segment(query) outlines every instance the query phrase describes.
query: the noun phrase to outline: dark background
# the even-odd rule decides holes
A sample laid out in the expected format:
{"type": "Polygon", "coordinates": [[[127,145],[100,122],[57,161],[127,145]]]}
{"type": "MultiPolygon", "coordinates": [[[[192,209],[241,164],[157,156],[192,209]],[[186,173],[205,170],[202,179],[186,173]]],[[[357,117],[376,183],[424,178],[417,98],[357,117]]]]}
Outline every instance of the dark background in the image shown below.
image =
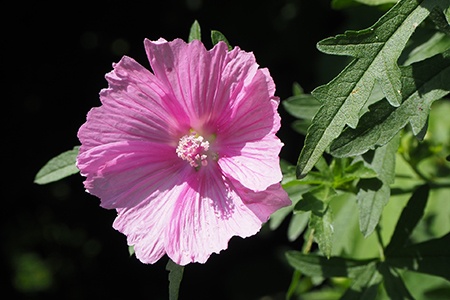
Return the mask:
{"type": "MultiPolygon", "coordinates": [[[[81,176],[75,175],[58,182],[42,186],[33,183],[34,175],[51,158],[79,144],[76,134],[90,107],[99,106],[98,92],[107,85],[104,76],[124,53],[149,67],[143,45],[144,38],[155,40],[161,37],[170,40],[179,37],[187,39],[190,26],[196,18],[201,23],[204,43],[210,48],[209,33],[212,29],[222,31],[231,43],[254,53],[259,64],[269,68],[277,86],[277,95],[284,99],[290,96],[292,84],[298,81],[307,92],[335,76],[344,60],[327,57],[316,50],[315,44],[320,40],[349,28],[360,29],[372,24],[377,17],[362,8],[352,9],[344,13],[332,10],[329,1],[261,0],[244,1],[171,0],[167,1],[116,1],[83,3],[76,1],[64,1],[46,4],[41,1],[13,4],[3,8],[2,35],[2,101],[7,106],[3,110],[2,154],[3,160],[1,224],[1,242],[0,291],[12,299],[69,299],[112,298],[167,299],[166,257],[154,265],[145,265],[128,255],[125,237],[111,227],[116,212],[100,208],[98,199],[84,192],[81,176]],[[358,28],[350,26],[348,14],[359,17],[358,28]]],[[[285,237],[286,222],[274,233],[264,227],[260,234],[247,239],[233,238],[227,250],[218,255],[213,254],[207,264],[193,264],[186,267],[180,299],[264,299],[283,299],[290,282],[292,271],[284,261],[283,250],[301,247],[301,240],[290,242],[285,237]]],[[[279,136],[285,144],[281,157],[295,163],[304,139],[289,128],[292,120],[279,106],[283,121],[279,136]]]]}

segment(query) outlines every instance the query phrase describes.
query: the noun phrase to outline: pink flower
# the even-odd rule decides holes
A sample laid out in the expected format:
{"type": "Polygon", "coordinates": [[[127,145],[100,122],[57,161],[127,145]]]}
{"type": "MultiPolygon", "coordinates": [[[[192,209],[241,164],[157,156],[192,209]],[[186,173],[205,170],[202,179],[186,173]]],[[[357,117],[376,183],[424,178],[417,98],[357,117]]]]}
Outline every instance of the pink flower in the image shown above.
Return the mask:
{"type": "Polygon", "coordinates": [[[225,249],[231,236],[247,237],[255,234],[274,211],[291,203],[279,183],[282,178],[278,157],[282,144],[275,135],[281,125],[277,109],[280,100],[274,96],[275,86],[267,69],[259,69],[253,54],[235,48],[229,52],[226,44],[221,42],[208,52],[200,41],[186,43],[179,39],[169,42],[162,39],[156,41],[145,40],[145,47],[154,75],[130,57],[123,57],[106,76],[109,86],[100,92],[101,106],[88,112],[86,123],[81,126],[78,136],[82,144],[76,164],[85,178],[84,185],[88,192],[101,198],[101,207],[117,210],[118,215],[112,227],[126,235],[128,244],[133,245],[138,259],[145,263],[155,263],[166,253],[176,264],[184,265],[193,262],[205,262],[211,254],[225,249]]]}

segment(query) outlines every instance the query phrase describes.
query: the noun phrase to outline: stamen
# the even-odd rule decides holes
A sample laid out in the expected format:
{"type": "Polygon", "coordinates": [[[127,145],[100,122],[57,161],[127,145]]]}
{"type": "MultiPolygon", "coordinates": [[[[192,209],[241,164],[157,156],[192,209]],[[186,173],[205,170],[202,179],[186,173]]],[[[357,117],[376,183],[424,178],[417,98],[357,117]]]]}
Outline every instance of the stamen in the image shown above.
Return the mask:
{"type": "Polygon", "coordinates": [[[208,151],[210,146],[209,142],[199,135],[193,132],[189,135],[185,135],[180,138],[176,151],[177,155],[182,159],[187,161],[193,167],[198,168],[201,166],[206,166],[208,163],[208,151]]]}

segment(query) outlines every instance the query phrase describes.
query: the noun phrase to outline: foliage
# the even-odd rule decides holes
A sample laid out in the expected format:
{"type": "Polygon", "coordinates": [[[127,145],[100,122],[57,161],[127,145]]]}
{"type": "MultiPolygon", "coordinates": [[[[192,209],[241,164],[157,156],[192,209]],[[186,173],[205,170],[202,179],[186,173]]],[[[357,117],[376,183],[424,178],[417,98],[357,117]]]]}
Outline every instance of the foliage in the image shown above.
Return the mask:
{"type": "MultiPolygon", "coordinates": [[[[450,195],[450,164],[448,160],[450,151],[450,117],[442,114],[450,110],[449,100],[439,100],[450,92],[450,52],[448,24],[442,25],[449,6],[449,1],[400,1],[369,29],[349,32],[318,42],[318,50],[331,54],[355,57],[344,70],[327,84],[316,88],[309,96],[295,85],[293,96],[283,102],[285,110],[298,119],[292,126],[300,133],[306,134],[305,144],[299,157],[297,166],[284,165],[285,177],[283,184],[295,204],[291,208],[295,216],[309,213],[309,226],[304,235],[316,242],[319,248],[287,251],[286,255],[288,262],[295,270],[288,296],[298,295],[301,299],[373,299],[387,297],[391,299],[410,299],[419,298],[438,289],[450,290],[449,285],[433,277],[439,284],[428,290],[426,286],[413,288],[415,293],[409,291],[417,275],[411,276],[410,272],[428,274],[449,280],[450,272],[448,244],[450,239],[448,222],[438,223],[441,215],[449,216],[448,205],[442,205],[450,195]],[[318,290],[312,287],[305,290],[303,282],[309,278],[322,278],[319,282],[323,287],[323,280],[329,278],[324,288],[318,290]],[[399,216],[384,207],[391,206],[401,209],[406,197],[410,197],[399,216]],[[425,40],[414,35],[416,28],[421,35],[425,26],[429,35],[425,40]],[[329,298],[330,285],[335,294],[329,298]],[[440,225],[439,232],[429,229],[440,225]],[[399,66],[401,54],[404,62],[399,66]],[[379,285],[385,287],[380,293],[379,285]]],[[[333,1],[333,5],[341,5],[346,1],[333,1]]],[[[271,220],[280,223],[276,216],[271,220]]],[[[278,213],[286,216],[286,210],[278,213]]]]}
{"type": "MultiPolygon", "coordinates": [[[[292,124],[293,129],[306,137],[297,165],[281,162],[284,175],[282,184],[293,202],[291,207],[282,209],[272,215],[269,227],[274,230],[289,218],[288,239],[294,241],[300,237],[304,238],[303,248],[286,251],[286,260],[295,271],[286,298],[311,299],[413,299],[450,292],[450,254],[448,246],[450,242],[450,208],[448,201],[450,194],[450,101],[444,98],[450,91],[450,49],[449,0],[402,0],[395,4],[390,0],[332,0],[333,7],[338,9],[364,4],[389,9],[376,23],[367,29],[346,32],[319,42],[316,47],[323,53],[353,57],[350,63],[330,82],[313,90],[311,94],[305,93],[299,84],[294,84],[292,97],[282,101],[285,110],[297,119],[292,124]],[[417,285],[420,280],[428,284],[417,285]]],[[[35,183],[43,184],[58,180],[77,172],[74,162],[78,150],[75,148],[50,160],[36,176],[35,183]]],[[[171,300],[177,298],[184,269],[168,261],[171,300]]],[[[196,20],[191,28],[188,40],[201,39],[200,25],[196,20]]],[[[224,41],[230,46],[224,35],[217,31],[211,31],[212,44],[224,41]]]]}

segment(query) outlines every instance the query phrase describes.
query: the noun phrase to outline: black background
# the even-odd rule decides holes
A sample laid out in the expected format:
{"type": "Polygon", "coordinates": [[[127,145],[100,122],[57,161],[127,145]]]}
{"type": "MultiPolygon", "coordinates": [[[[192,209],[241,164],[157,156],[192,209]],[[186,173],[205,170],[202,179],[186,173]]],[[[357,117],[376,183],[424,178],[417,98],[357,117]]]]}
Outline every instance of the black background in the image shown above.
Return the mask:
{"type": "MultiPolygon", "coordinates": [[[[277,95],[284,99],[290,96],[292,84],[298,81],[307,92],[333,78],[340,64],[317,51],[315,45],[319,40],[341,32],[348,17],[344,13],[332,10],[329,1],[249,0],[210,1],[204,0],[168,1],[116,1],[83,3],[76,1],[62,1],[47,5],[41,1],[13,4],[3,8],[2,35],[2,100],[4,104],[2,119],[2,154],[3,160],[1,224],[1,293],[16,299],[71,299],[110,298],[167,299],[166,257],[154,265],[144,265],[129,255],[124,236],[111,227],[116,212],[100,208],[98,199],[84,192],[81,178],[78,174],[43,187],[33,183],[34,175],[51,158],[79,144],[76,134],[90,107],[99,106],[98,92],[107,85],[104,76],[124,53],[149,67],[143,45],[144,38],[155,40],[161,37],[170,40],[179,37],[186,39],[191,25],[196,18],[201,24],[204,43],[210,48],[209,33],[212,29],[222,31],[231,43],[254,53],[259,64],[269,69],[277,85],[277,95]]],[[[206,264],[193,264],[186,267],[180,299],[263,299],[283,299],[293,270],[284,262],[283,251],[289,248],[300,248],[301,240],[290,242],[286,239],[286,221],[279,230],[272,232],[265,228],[256,236],[247,239],[233,238],[227,250],[218,255],[214,253],[206,264]]],[[[279,107],[283,120],[279,136],[285,144],[280,156],[294,164],[304,139],[290,129],[291,118],[279,107]]],[[[359,26],[372,24],[375,16],[363,16],[359,26]]]]}

